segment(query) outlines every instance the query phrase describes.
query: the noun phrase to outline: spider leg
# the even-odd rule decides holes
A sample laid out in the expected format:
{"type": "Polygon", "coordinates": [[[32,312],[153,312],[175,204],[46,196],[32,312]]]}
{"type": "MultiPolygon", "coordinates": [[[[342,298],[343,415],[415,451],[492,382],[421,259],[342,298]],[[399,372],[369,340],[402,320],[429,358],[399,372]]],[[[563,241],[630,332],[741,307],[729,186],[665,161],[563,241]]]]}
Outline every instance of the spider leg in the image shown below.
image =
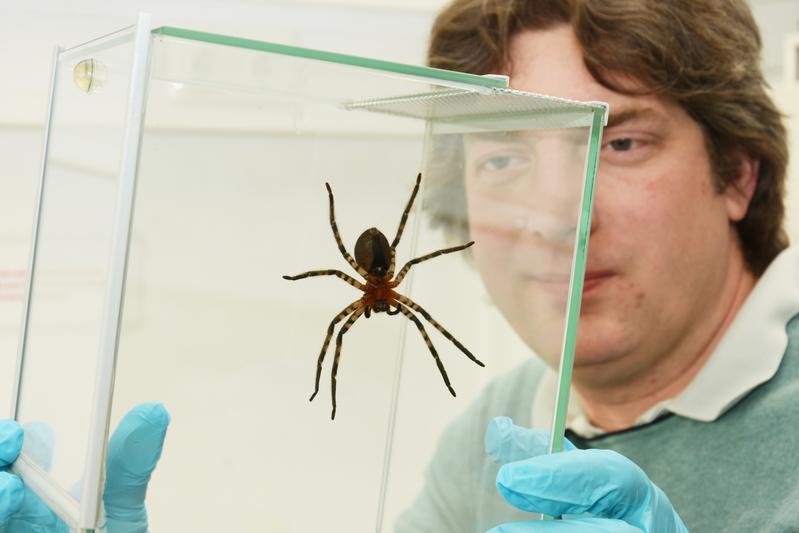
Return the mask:
{"type": "Polygon", "coordinates": [[[400,223],[395,237],[391,245],[391,262],[389,272],[389,278],[393,275],[395,264],[395,250],[401,238],[409,213],[419,189],[421,178],[421,173],[418,173],[415,185],[405,209],[401,217],[400,223]]]}
{"type": "Polygon", "coordinates": [[[402,281],[412,266],[441,255],[455,252],[463,250],[473,245],[474,241],[454,247],[439,250],[423,256],[413,259],[404,265],[393,282],[397,285],[402,281]]]}
{"type": "Polygon", "coordinates": [[[403,314],[414,323],[424,339],[425,342],[434,359],[442,377],[448,389],[452,396],[457,396],[451,384],[443,364],[422,323],[408,308],[398,303],[397,306],[398,311],[403,314]]]}
{"type": "Polygon", "coordinates": [[[340,357],[343,336],[364,311],[363,308],[356,308],[355,310],[341,328],[336,339],[336,348],[334,361],[332,369],[331,379],[332,407],[331,420],[335,419],[336,409],[336,378],[340,357]]]}
{"type": "Polygon", "coordinates": [[[323,362],[327,348],[331,339],[336,324],[346,316],[356,310],[361,306],[361,301],[359,300],[350,305],[334,317],[329,326],[318,359],[315,380],[315,389],[308,401],[312,401],[318,393],[323,362]]]}
{"type": "Polygon", "coordinates": [[[335,221],[334,206],[334,199],[332,190],[328,183],[325,183],[328,193],[329,199],[329,212],[330,224],[339,250],[344,257],[353,268],[362,276],[366,277],[368,273],[364,268],[360,267],[351,255],[347,251],[343,243],[335,221]]]}
{"type": "Polygon", "coordinates": [[[396,294],[396,298],[401,302],[420,314],[440,332],[466,355],[471,360],[482,367],[486,366],[479,360],[454,337],[442,326],[436,321],[432,317],[427,311],[410,299],[400,294],[396,294]]]}
{"type": "Polygon", "coordinates": [[[392,312],[390,308],[389,309],[387,312],[387,314],[392,316],[400,313],[400,307],[398,303],[397,302],[397,306],[393,312],[392,312]]]}
{"type": "Polygon", "coordinates": [[[282,279],[291,280],[297,280],[315,276],[333,275],[338,277],[353,286],[361,290],[365,290],[365,286],[353,278],[338,270],[318,270],[314,271],[309,271],[293,276],[284,275],[282,279]]]}

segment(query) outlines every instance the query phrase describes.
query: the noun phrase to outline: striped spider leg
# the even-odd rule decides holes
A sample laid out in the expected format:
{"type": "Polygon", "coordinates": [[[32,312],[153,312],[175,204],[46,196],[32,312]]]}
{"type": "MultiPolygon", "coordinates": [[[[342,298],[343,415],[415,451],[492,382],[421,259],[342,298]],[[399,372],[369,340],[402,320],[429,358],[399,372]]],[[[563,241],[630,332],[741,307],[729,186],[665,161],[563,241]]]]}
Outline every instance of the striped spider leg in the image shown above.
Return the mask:
{"type": "Polygon", "coordinates": [[[413,259],[404,265],[394,278],[396,248],[399,243],[409,214],[419,189],[421,178],[419,173],[410,198],[402,214],[397,232],[393,241],[390,245],[384,234],[375,228],[368,229],[360,235],[354,248],[354,257],[347,251],[340,236],[335,219],[333,192],[329,184],[325,184],[329,196],[330,225],[338,248],[344,258],[364,279],[365,283],[357,280],[339,270],[332,269],[308,271],[294,276],[282,276],[291,281],[317,276],[336,276],[364,293],[362,297],[349,305],[334,317],[328,327],[317,362],[314,391],[308,401],[313,400],[318,394],[323,362],[337,324],[347,318],[337,334],[334,360],[331,372],[332,420],[336,414],[336,380],[344,335],[361,316],[370,317],[372,312],[393,315],[401,313],[417,327],[425,342],[450,393],[455,397],[455,392],[434,346],[422,323],[415,313],[419,314],[449,340],[471,360],[482,367],[482,363],[424,309],[410,299],[394,291],[413,266],[438,256],[463,250],[473,245],[473,241],[462,245],[444,249],[413,259]]]}

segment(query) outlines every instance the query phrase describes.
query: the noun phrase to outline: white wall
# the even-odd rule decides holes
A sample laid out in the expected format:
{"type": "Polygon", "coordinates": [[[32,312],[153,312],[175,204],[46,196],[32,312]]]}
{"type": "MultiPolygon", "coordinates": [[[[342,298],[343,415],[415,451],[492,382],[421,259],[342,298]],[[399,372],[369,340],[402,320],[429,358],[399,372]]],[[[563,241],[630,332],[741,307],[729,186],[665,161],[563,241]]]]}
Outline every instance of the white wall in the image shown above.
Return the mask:
{"type": "Polygon", "coordinates": [[[41,158],[42,128],[46,112],[52,56],[55,45],[69,47],[134,23],[139,11],[152,13],[154,26],[168,25],[417,64],[423,61],[426,35],[433,11],[440,1],[432,0],[337,2],[298,2],[248,1],[226,2],[175,0],[161,2],[144,0],[96,2],[84,1],[33,0],[26,2],[4,2],[0,7],[0,69],[3,81],[0,85],[0,237],[0,413],[8,413],[23,292],[20,288],[20,279],[27,267],[35,191],[41,158]]]}

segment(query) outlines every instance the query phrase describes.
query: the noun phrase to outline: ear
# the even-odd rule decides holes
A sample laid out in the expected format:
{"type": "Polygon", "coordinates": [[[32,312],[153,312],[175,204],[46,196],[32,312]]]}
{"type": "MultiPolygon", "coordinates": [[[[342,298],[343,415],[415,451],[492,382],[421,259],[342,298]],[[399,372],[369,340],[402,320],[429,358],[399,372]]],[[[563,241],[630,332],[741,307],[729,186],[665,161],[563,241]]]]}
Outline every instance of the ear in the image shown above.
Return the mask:
{"type": "Polygon", "coordinates": [[[740,165],[738,177],[729,184],[723,193],[729,218],[733,222],[737,222],[743,219],[747,212],[758,181],[760,165],[760,160],[753,158],[749,153],[740,153],[740,165]]]}

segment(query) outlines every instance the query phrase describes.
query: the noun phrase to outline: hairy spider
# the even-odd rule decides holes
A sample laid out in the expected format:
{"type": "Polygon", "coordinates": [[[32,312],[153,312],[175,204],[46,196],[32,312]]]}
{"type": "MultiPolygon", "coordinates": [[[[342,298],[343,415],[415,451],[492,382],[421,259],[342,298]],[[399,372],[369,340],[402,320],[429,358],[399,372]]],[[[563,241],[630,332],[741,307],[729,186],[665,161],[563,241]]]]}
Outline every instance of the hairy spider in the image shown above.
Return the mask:
{"type": "Polygon", "coordinates": [[[369,228],[360,235],[354,249],[355,259],[350,255],[344,246],[335,221],[333,193],[329,184],[325,184],[329,198],[330,224],[340,252],[351,266],[365,279],[366,283],[362,283],[339,270],[315,270],[293,276],[283,275],[284,280],[297,280],[309,277],[331,275],[336,276],[364,292],[363,296],[348,306],[335,316],[329,326],[318,358],[314,392],[308,401],[313,401],[318,392],[323,361],[335,327],[345,317],[349,316],[336,337],[336,348],[331,377],[332,409],[331,420],[336,416],[336,378],[343,336],[357,319],[363,315],[368,319],[372,312],[377,313],[385,312],[390,315],[401,313],[416,325],[432,355],[449,392],[455,397],[455,392],[451,385],[445,369],[422,323],[411,310],[420,314],[476,364],[483,367],[483,363],[474,356],[424,309],[410,299],[394,291],[405,277],[412,266],[440,255],[460,251],[473,245],[474,241],[458,246],[439,250],[412,260],[405,264],[394,279],[395,251],[401,237],[409,213],[419,189],[421,178],[421,172],[417,177],[415,185],[407,205],[402,215],[396,236],[390,246],[385,235],[375,228],[369,228]]]}

